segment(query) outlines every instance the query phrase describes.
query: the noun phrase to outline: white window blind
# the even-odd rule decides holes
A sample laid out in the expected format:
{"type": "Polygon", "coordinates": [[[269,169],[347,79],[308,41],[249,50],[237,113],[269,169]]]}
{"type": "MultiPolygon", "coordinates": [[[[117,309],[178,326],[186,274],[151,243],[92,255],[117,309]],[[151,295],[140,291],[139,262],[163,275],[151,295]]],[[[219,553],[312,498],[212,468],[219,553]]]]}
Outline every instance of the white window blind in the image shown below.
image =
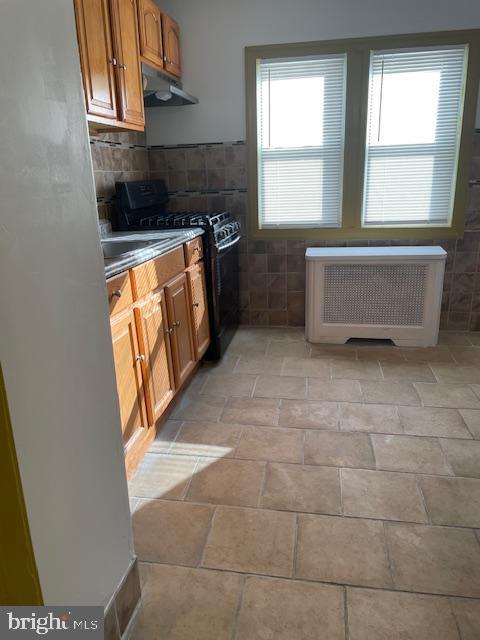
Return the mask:
{"type": "Polygon", "coordinates": [[[308,58],[261,60],[257,79],[258,93],[257,118],[258,152],[259,228],[319,227],[341,227],[346,54],[308,58]]]}
{"type": "Polygon", "coordinates": [[[410,50],[372,51],[371,58],[362,225],[367,226],[445,226],[451,224],[460,133],[462,119],[467,47],[461,46],[444,48],[410,50]]]}

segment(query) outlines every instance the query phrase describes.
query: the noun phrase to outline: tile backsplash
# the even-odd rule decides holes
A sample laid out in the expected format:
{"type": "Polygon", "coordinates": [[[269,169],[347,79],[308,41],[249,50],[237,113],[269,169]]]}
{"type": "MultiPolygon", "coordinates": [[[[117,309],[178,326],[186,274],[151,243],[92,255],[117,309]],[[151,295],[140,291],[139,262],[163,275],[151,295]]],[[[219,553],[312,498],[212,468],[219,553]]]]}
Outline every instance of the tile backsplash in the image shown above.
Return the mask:
{"type": "Polygon", "coordinates": [[[245,324],[279,326],[300,326],[304,324],[305,286],[305,249],[309,246],[367,246],[411,244],[440,244],[448,253],[442,307],[441,328],[460,330],[480,330],[480,132],[476,132],[465,222],[465,233],[463,239],[443,241],[435,239],[420,242],[390,241],[359,241],[337,242],[285,240],[257,241],[247,239],[247,221],[246,146],[243,141],[209,144],[187,145],[147,148],[142,134],[104,134],[91,139],[91,144],[100,217],[109,217],[113,201],[115,180],[140,180],[145,177],[165,179],[169,190],[171,211],[206,210],[210,211],[228,209],[241,221],[245,235],[240,244],[241,321],[245,324]]]}
{"type": "Polygon", "coordinates": [[[98,134],[90,137],[90,146],[92,157],[99,219],[110,219],[115,193],[115,182],[123,180],[129,181],[147,179],[149,175],[147,146],[144,133],[128,132],[98,134]]]}

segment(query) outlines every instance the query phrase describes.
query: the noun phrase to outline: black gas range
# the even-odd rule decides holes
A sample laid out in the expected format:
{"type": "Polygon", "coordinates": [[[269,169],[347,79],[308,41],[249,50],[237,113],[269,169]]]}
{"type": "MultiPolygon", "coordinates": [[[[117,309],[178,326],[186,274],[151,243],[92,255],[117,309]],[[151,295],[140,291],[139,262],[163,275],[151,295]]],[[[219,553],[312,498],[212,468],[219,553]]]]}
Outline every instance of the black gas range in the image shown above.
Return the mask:
{"type": "Polygon", "coordinates": [[[241,230],[239,222],[233,218],[229,212],[171,212],[168,208],[168,194],[164,180],[122,182],[116,183],[115,215],[112,224],[115,231],[143,231],[195,227],[201,227],[204,231],[203,239],[211,337],[211,344],[205,358],[211,360],[218,360],[226,349],[239,323],[239,272],[238,243],[241,237],[241,230]]]}

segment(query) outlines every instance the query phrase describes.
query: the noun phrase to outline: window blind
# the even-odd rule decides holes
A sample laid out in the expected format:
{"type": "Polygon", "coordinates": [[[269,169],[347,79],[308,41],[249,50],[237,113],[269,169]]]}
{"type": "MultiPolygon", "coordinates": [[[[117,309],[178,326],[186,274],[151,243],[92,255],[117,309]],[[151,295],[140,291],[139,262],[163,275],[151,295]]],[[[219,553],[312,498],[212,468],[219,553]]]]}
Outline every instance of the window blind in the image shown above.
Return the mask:
{"type": "Polygon", "coordinates": [[[342,54],[310,58],[263,60],[259,64],[257,80],[258,184],[259,222],[260,228],[337,227],[341,225],[346,56],[342,54]]]}
{"type": "Polygon", "coordinates": [[[467,46],[458,46],[446,48],[409,50],[373,51],[371,56],[362,224],[366,226],[447,226],[451,221],[455,188],[457,163],[462,120],[467,46]]]}

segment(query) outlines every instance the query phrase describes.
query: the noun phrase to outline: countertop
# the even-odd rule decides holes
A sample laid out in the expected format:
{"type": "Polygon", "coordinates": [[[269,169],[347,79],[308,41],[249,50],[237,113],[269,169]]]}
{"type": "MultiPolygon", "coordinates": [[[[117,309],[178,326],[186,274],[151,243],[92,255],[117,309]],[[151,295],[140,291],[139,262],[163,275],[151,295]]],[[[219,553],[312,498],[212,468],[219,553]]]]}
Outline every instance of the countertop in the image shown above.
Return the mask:
{"type": "Polygon", "coordinates": [[[117,257],[104,259],[105,265],[105,275],[107,279],[137,265],[166,253],[190,240],[203,234],[204,230],[198,227],[193,228],[138,232],[114,232],[101,239],[102,245],[106,242],[117,241],[153,241],[158,240],[160,244],[153,244],[147,247],[140,248],[132,252],[117,257]]]}

